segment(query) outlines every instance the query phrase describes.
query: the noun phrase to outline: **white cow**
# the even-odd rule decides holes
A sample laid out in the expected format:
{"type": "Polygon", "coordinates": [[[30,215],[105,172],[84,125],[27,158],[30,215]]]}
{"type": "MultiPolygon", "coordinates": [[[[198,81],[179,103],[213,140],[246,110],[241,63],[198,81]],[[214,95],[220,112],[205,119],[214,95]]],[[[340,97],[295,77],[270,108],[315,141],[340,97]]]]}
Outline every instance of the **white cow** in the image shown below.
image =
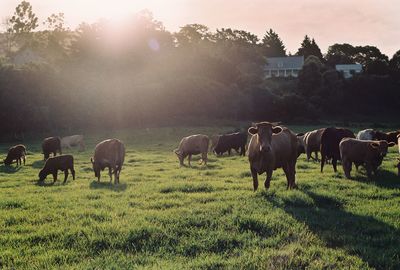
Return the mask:
{"type": "Polygon", "coordinates": [[[372,129],[364,129],[366,130],[362,130],[357,133],[356,139],[361,140],[374,140],[375,135],[375,131],[372,129]]]}
{"type": "Polygon", "coordinates": [[[62,138],[61,141],[61,145],[62,149],[71,149],[72,147],[79,146],[79,150],[82,151],[84,151],[85,150],[84,137],[83,135],[73,135],[71,136],[67,136],[62,138]]]}

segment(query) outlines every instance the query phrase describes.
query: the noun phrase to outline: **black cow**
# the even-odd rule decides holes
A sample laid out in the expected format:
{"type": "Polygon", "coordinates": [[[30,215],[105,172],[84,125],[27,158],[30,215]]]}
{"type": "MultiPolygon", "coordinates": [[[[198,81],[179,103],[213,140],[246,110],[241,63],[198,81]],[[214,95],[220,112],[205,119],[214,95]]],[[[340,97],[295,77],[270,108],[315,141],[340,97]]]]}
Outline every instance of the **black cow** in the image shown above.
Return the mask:
{"type": "Polygon", "coordinates": [[[216,155],[221,155],[226,152],[228,152],[229,156],[231,154],[231,150],[234,149],[239,153],[239,148],[240,150],[240,155],[241,155],[245,156],[247,140],[247,133],[243,132],[237,132],[235,133],[225,134],[219,136],[217,143],[213,151],[216,155]]]}

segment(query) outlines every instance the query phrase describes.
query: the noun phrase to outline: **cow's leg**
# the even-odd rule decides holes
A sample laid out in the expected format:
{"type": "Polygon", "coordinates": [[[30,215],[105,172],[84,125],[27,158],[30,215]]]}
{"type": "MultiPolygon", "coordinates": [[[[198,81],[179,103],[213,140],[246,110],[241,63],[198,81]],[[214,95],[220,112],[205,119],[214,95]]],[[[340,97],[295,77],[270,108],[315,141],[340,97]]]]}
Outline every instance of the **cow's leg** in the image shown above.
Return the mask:
{"type": "Polygon", "coordinates": [[[118,169],[116,166],[114,169],[114,184],[118,184],[118,169]]]}
{"type": "Polygon", "coordinates": [[[372,167],[370,163],[366,163],[365,166],[365,167],[367,174],[368,179],[371,179],[372,175],[372,167]]]}
{"type": "Polygon", "coordinates": [[[56,182],[57,178],[57,171],[56,171],[52,173],[53,177],[53,183],[56,182]]]}
{"type": "Polygon", "coordinates": [[[321,173],[323,172],[323,168],[326,160],[325,154],[324,156],[321,152],[321,173]]]}
{"type": "Polygon", "coordinates": [[[75,171],[72,167],[71,169],[71,173],[73,178],[74,181],[75,179],[75,171]]]}
{"type": "Polygon", "coordinates": [[[67,168],[64,172],[65,178],[64,177],[64,182],[62,183],[66,183],[69,173],[67,168]]]}
{"type": "Polygon", "coordinates": [[[207,165],[207,152],[203,152],[205,153],[202,153],[202,164],[204,161],[204,165],[207,165]]]}
{"type": "Polygon", "coordinates": [[[100,179],[101,175],[99,170],[98,178],[98,182],[100,182],[100,179]]]}
{"type": "Polygon", "coordinates": [[[337,159],[336,158],[332,158],[332,163],[335,174],[337,171],[337,159]]]}
{"type": "Polygon", "coordinates": [[[310,148],[306,148],[307,161],[309,161],[312,156],[311,157],[312,152],[308,149],[310,148]]]}
{"type": "Polygon", "coordinates": [[[231,148],[229,148],[228,150],[228,154],[230,157],[231,153],[231,148]]]}
{"type": "Polygon", "coordinates": [[[109,170],[110,183],[112,183],[112,168],[110,165],[109,170]]]}
{"type": "Polygon", "coordinates": [[[298,188],[297,187],[297,186],[295,182],[296,168],[296,160],[295,160],[289,163],[289,171],[291,180],[290,183],[290,189],[298,188]]]}
{"type": "Polygon", "coordinates": [[[283,170],[285,174],[287,181],[287,189],[289,189],[291,185],[291,177],[289,168],[289,164],[288,163],[283,166],[282,167],[283,170]]]}
{"type": "Polygon", "coordinates": [[[188,164],[190,168],[191,166],[191,159],[192,155],[190,153],[188,156],[188,164]]]}
{"type": "Polygon", "coordinates": [[[25,166],[26,159],[25,156],[23,156],[23,161],[25,166]]]}
{"type": "Polygon", "coordinates": [[[318,151],[315,151],[315,158],[317,162],[319,161],[318,156],[318,151]]]}
{"type": "Polygon", "coordinates": [[[268,190],[270,186],[270,182],[272,177],[273,170],[272,169],[268,169],[266,173],[266,179],[264,185],[267,190],[268,190]]]}
{"type": "Polygon", "coordinates": [[[243,146],[245,145],[241,146],[241,155],[244,156],[245,156],[245,151],[246,153],[245,148],[245,146],[243,146]]]}
{"type": "Polygon", "coordinates": [[[258,176],[257,172],[254,168],[250,168],[253,180],[253,188],[255,192],[258,188],[258,176]]]}
{"type": "Polygon", "coordinates": [[[346,178],[349,179],[351,178],[350,171],[351,173],[352,166],[352,162],[347,160],[348,159],[344,158],[342,160],[342,165],[345,175],[346,178]]]}

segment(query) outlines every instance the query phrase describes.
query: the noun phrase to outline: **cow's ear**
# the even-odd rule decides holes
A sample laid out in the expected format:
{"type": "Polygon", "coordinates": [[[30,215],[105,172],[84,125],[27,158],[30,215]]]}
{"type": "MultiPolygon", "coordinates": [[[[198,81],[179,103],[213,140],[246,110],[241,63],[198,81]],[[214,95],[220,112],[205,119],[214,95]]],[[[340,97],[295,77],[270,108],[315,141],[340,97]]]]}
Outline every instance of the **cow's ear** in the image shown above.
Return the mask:
{"type": "Polygon", "coordinates": [[[91,163],[94,164],[93,158],[91,158],[91,163]]]}
{"type": "Polygon", "coordinates": [[[258,129],[254,127],[250,127],[248,130],[248,132],[250,135],[254,135],[254,134],[258,133],[258,129]]]}
{"type": "Polygon", "coordinates": [[[379,146],[379,144],[374,142],[372,142],[369,144],[372,148],[377,149],[379,146]]]}
{"type": "Polygon", "coordinates": [[[394,142],[390,142],[389,144],[388,142],[388,147],[392,147],[396,145],[394,142]]]}
{"type": "Polygon", "coordinates": [[[275,127],[273,127],[272,130],[273,134],[277,134],[280,133],[283,129],[281,127],[277,126],[275,127]]]}

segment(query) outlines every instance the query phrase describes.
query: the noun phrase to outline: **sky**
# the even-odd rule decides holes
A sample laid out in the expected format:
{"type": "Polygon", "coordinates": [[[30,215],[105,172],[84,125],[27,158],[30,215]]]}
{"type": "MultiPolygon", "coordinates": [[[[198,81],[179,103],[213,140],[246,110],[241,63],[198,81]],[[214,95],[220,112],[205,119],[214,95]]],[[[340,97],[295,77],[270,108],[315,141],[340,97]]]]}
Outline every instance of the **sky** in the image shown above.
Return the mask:
{"type": "MultiPolygon", "coordinates": [[[[212,32],[219,28],[231,28],[248,31],[258,35],[260,40],[269,27],[278,33],[287,48],[287,52],[296,53],[305,34],[314,38],[324,54],[329,46],[335,43],[349,43],[353,45],[371,45],[376,46],[384,53],[390,57],[400,49],[400,0],[255,0],[94,0],[27,0],[32,4],[33,10],[41,22],[53,13],[64,12],[66,24],[73,29],[83,21],[91,23],[101,18],[118,21],[128,17],[144,9],[150,10],[156,19],[162,22],[167,30],[175,32],[183,25],[193,23],[199,23],[208,26],[212,32]]],[[[11,16],[20,1],[10,0],[0,0],[0,18],[2,22],[7,16],[11,16]]]]}

